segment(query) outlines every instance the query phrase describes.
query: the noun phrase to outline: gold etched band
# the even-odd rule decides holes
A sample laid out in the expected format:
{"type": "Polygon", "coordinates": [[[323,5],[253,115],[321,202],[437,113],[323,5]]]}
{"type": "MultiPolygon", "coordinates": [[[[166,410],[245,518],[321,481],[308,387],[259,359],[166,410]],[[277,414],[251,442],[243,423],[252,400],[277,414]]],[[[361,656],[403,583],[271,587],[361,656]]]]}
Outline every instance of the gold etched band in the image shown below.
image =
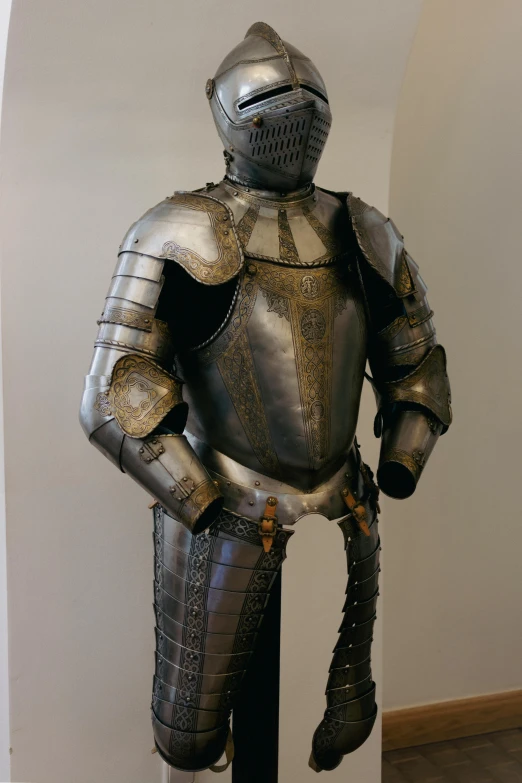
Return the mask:
{"type": "Polygon", "coordinates": [[[135,438],[142,438],[151,433],[170,411],[183,402],[180,381],[168,374],[165,370],[148,359],[138,355],[130,355],[119,358],[114,367],[110,388],[107,396],[112,413],[125,434],[135,438]]]}
{"type": "Polygon", "coordinates": [[[127,326],[139,329],[148,332],[152,331],[153,319],[150,315],[126,308],[112,307],[108,307],[103,313],[97,324],[109,323],[127,326]]]}

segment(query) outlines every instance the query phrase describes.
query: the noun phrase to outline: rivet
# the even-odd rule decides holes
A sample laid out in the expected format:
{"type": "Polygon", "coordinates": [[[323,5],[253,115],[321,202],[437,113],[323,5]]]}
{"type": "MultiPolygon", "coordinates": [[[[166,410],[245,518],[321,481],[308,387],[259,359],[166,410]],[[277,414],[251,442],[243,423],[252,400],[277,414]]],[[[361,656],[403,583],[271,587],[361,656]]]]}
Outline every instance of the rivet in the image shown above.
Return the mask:
{"type": "Polygon", "coordinates": [[[146,319],[148,318],[144,319],[144,323],[148,323],[146,324],[150,323],[150,319],[146,319]]]}
{"type": "Polygon", "coordinates": [[[183,477],[183,479],[181,479],[185,482],[188,481],[188,477],[183,477]]]}
{"type": "Polygon", "coordinates": [[[260,482],[259,481],[255,481],[255,485],[258,486],[260,486],[260,482]]]}
{"type": "Polygon", "coordinates": [[[234,191],[233,195],[236,196],[238,196],[239,195],[238,191],[234,191]]]}
{"type": "Polygon", "coordinates": [[[249,501],[249,505],[252,506],[254,506],[254,501],[250,500],[252,501],[249,501]]]}
{"type": "Polygon", "coordinates": [[[227,486],[229,486],[232,484],[230,483],[232,482],[228,481],[226,482],[227,486]]]}
{"type": "Polygon", "coordinates": [[[222,233],[225,235],[228,235],[229,234],[228,230],[226,230],[222,233]]]}
{"type": "Polygon", "coordinates": [[[139,239],[135,239],[134,242],[134,243],[138,243],[139,241],[139,239]]]}
{"type": "Polygon", "coordinates": [[[246,193],[247,192],[250,192],[250,188],[245,188],[246,193]]]}
{"type": "Polygon", "coordinates": [[[284,213],[285,211],[285,209],[281,208],[279,209],[280,213],[284,213]]]}
{"type": "Polygon", "coordinates": [[[140,448],[139,453],[142,454],[144,453],[144,448],[140,448]]]}

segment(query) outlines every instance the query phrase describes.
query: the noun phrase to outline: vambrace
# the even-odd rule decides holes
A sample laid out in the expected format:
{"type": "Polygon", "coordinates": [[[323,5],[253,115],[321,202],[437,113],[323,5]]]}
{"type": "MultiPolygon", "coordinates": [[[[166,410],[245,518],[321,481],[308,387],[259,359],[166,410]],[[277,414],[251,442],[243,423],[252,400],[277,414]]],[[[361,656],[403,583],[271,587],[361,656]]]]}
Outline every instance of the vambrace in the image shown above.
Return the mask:
{"type": "Polygon", "coordinates": [[[376,435],[382,427],[382,440],[379,464],[377,475],[379,487],[390,497],[405,498],[413,494],[424,467],[440,435],[447,430],[451,422],[450,388],[446,368],[446,355],[442,345],[435,345],[413,371],[398,380],[384,382],[380,387],[374,386],[379,408],[376,435]]]}
{"type": "Polygon", "coordinates": [[[126,251],[120,255],[100,320],[90,372],[86,379],[79,419],[89,440],[122,471],[127,473],[169,511],[196,533],[206,528],[217,516],[222,506],[221,494],[183,435],[188,409],[182,398],[182,382],[167,369],[172,366],[174,351],[167,323],[155,317],[163,283],[164,260],[126,251]]]}
{"type": "MultiPolygon", "coordinates": [[[[285,558],[286,543],[293,532],[279,528],[269,553],[264,550],[257,523],[224,511],[204,535],[195,536],[157,505],[154,514],[156,648],[156,669],[153,683],[152,718],[155,743],[162,758],[175,768],[190,771],[212,768],[227,748],[230,716],[258,637],[258,632],[273,583],[285,558]]],[[[226,758],[230,762],[230,747],[226,758]]]]}
{"type": "Polygon", "coordinates": [[[361,465],[362,472],[352,484],[351,490],[364,507],[367,523],[366,534],[353,513],[338,523],[343,534],[347,556],[348,578],[343,620],[339,629],[339,638],[334,650],[326,691],[327,708],[323,719],[314,734],[309,766],[317,772],[334,769],[341,763],[343,756],[356,750],[366,741],[372,730],[377,714],[375,699],[375,685],[372,680],[371,663],[371,652],[378,594],[380,551],[376,495],[366,466],[361,465]]]}
{"type": "Polygon", "coordinates": [[[415,490],[423,469],[440,435],[446,432],[451,422],[450,388],[446,368],[446,355],[443,347],[437,343],[432,318],[433,314],[426,297],[426,287],[413,260],[405,252],[404,259],[409,273],[410,291],[401,297],[392,297],[396,302],[389,310],[391,321],[374,335],[370,361],[373,377],[372,381],[378,408],[375,424],[375,435],[383,438],[377,475],[379,487],[388,495],[395,498],[408,498],[415,490]]]}

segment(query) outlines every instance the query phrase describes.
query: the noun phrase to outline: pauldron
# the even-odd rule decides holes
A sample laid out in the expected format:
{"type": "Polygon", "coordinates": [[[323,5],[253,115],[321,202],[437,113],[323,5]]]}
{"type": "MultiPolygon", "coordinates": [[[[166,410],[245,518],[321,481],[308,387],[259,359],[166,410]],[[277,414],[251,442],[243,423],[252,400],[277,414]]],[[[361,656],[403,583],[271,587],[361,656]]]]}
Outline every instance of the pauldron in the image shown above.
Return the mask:
{"type": "Polygon", "coordinates": [[[208,285],[216,285],[224,283],[236,276],[244,264],[243,252],[238,240],[232,210],[223,202],[207,194],[191,192],[178,192],[151,209],[131,227],[120,248],[120,253],[140,254],[157,259],[169,259],[183,267],[187,273],[199,282],[208,285]]]}
{"type": "Polygon", "coordinates": [[[404,246],[403,237],[391,219],[387,218],[375,208],[368,205],[360,199],[349,193],[347,199],[347,206],[352,225],[359,248],[364,258],[369,265],[393,290],[399,299],[417,293],[417,287],[411,268],[412,260],[406,251],[404,246]]]}

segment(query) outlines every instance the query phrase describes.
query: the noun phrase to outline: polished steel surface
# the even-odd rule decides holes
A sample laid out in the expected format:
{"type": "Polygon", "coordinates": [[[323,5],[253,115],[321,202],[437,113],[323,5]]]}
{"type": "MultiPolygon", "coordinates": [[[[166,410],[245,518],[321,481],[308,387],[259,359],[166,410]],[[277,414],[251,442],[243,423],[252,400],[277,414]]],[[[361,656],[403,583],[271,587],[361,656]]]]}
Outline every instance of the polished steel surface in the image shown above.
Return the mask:
{"type": "Polygon", "coordinates": [[[280,566],[290,533],[280,529],[272,547],[278,556],[267,560],[254,522],[223,512],[206,534],[192,535],[157,505],[154,512],[156,647],[156,670],[153,695],[153,723],[156,742],[171,765],[189,769],[202,768],[210,750],[207,744],[201,744],[201,734],[205,732],[210,742],[209,730],[226,723],[254,648],[262,611],[269,597],[269,591],[280,566]],[[165,726],[177,732],[182,731],[186,750],[185,758],[180,747],[164,746],[165,726]],[[238,552],[233,566],[215,561],[214,556],[222,557],[224,552],[230,560],[235,547],[238,552]],[[246,558],[255,566],[249,569],[238,564],[245,559],[247,548],[254,551],[255,557],[246,558]],[[276,565],[274,570],[265,568],[269,564],[276,565]],[[237,617],[231,623],[231,613],[237,617]]]}
{"type": "Polygon", "coordinates": [[[327,707],[333,707],[357,698],[371,690],[373,683],[371,676],[369,676],[362,680],[361,682],[344,686],[339,688],[333,688],[327,691],[327,707]]]}
{"type": "Polygon", "coordinates": [[[349,477],[358,477],[357,461],[354,450],[350,451],[341,467],[325,482],[312,491],[305,494],[299,492],[296,487],[277,480],[244,466],[204,443],[194,436],[189,435],[188,440],[214,480],[224,498],[225,508],[232,509],[239,514],[252,519],[258,519],[264,511],[267,496],[274,495],[278,497],[278,508],[277,512],[279,523],[283,525],[293,525],[302,517],[311,513],[319,513],[330,519],[337,519],[346,514],[347,508],[340,492],[349,477]]]}
{"type": "Polygon", "coordinates": [[[201,441],[254,471],[279,479],[304,492],[314,490],[338,471],[353,444],[367,352],[367,328],[356,280],[334,267],[303,269],[284,268],[257,259],[253,271],[247,263],[241,291],[227,326],[211,345],[179,357],[178,368],[185,383],[184,394],[190,409],[187,429],[201,441]],[[221,415],[216,419],[208,400],[218,406],[221,415]]]}
{"type": "Polygon", "coordinates": [[[217,728],[203,732],[188,732],[166,726],[152,711],[152,720],[156,747],[160,756],[172,766],[181,770],[196,771],[207,768],[218,761],[224,751],[229,731],[228,722],[217,728]]]}
{"type": "MultiPolygon", "coordinates": [[[[208,193],[196,193],[179,191],[158,204],[143,215],[128,231],[119,250],[122,255],[137,254],[149,256],[159,262],[172,261],[184,268],[187,273],[201,283],[211,285],[221,284],[233,278],[239,272],[244,260],[242,249],[238,240],[232,212],[226,204],[208,193]]],[[[121,289],[132,288],[132,301],[153,306],[156,289],[162,282],[153,283],[140,277],[124,278],[120,276],[113,279],[110,296],[118,296],[121,289]]],[[[136,268],[136,272],[141,272],[141,268],[136,268]]]]}
{"type": "Polygon", "coordinates": [[[210,561],[199,555],[193,558],[171,546],[159,538],[155,536],[155,549],[159,562],[169,568],[171,572],[180,576],[192,571],[198,566],[204,564],[206,568],[204,579],[206,585],[217,589],[225,589],[242,592],[255,589],[258,591],[269,591],[279,571],[258,571],[254,568],[238,567],[210,561]]]}
{"type": "Polygon", "coordinates": [[[210,191],[211,195],[227,204],[233,215],[238,237],[246,256],[250,259],[268,260],[288,266],[310,267],[328,265],[340,259],[349,252],[343,228],[346,222],[346,207],[341,199],[312,185],[300,191],[282,194],[245,187],[225,179],[210,191]]]}
{"type": "Polygon", "coordinates": [[[213,694],[194,693],[168,685],[154,676],[153,681],[153,695],[172,704],[178,704],[182,706],[196,708],[203,710],[221,711],[225,709],[230,709],[233,705],[234,698],[237,697],[238,691],[213,694]]]}
{"type": "Polygon", "coordinates": [[[190,629],[185,625],[172,619],[157,607],[155,607],[156,625],[169,638],[175,642],[184,646],[188,649],[192,649],[202,652],[216,655],[227,654],[236,654],[253,650],[257,639],[257,633],[245,633],[238,635],[234,634],[212,633],[201,630],[190,629]]]}
{"type": "MultiPolygon", "coordinates": [[[[340,636],[334,651],[327,684],[326,697],[327,704],[324,716],[313,737],[310,765],[315,771],[334,769],[341,761],[344,755],[353,751],[365,741],[371,732],[376,715],[375,686],[372,681],[371,658],[372,635],[377,599],[377,570],[373,569],[373,580],[376,590],[369,600],[359,601],[353,588],[361,583],[360,577],[361,565],[377,558],[380,549],[377,517],[375,512],[366,536],[352,516],[338,523],[344,535],[347,554],[348,575],[347,596],[343,609],[344,617],[339,630],[340,636]]],[[[375,497],[371,502],[376,507],[375,497]]]]}
{"type": "Polygon", "coordinates": [[[270,592],[283,561],[295,521],[312,512],[339,521],[349,567],[346,599],[327,684],[325,713],[314,736],[310,764],[314,770],[333,769],[368,737],[377,715],[370,657],[377,606],[379,573],[378,493],[371,470],[362,461],[355,436],[365,367],[369,360],[378,408],[374,432],[383,439],[377,480],[386,493],[403,498],[413,491],[435,443],[452,421],[444,349],[438,346],[426,286],[394,222],[350,193],[331,193],[314,186],[313,178],[330,129],[331,115],[325,85],[315,65],[265,23],[255,23],[206,84],[206,94],[225,150],[226,178],[193,192],[178,191],[145,213],[126,233],[104,306],[81,407],[80,420],[89,441],[154,497],[154,604],[157,644],[152,713],[156,748],[169,765],[186,770],[205,769],[217,761],[227,746],[229,716],[255,646],[270,592]],[[190,291],[190,307],[178,318],[184,291],[190,291]],[[182,433],[187,404],[189,412],[186,436],[182,433]]]}
{"type": "Polygon", "coordinates": [[[331,113],[324,83],[314,64],[293,46],[281,40],[278,34],[266,24],[257,23],[248,30],[245,39],[230,52],[219,67],[214,78],[208,81],[206,91],[217,130],[224,146],[228,175],[246,185],[286,191],[305,185],[313,180],[331,125],[331,113]]]}
{"type": "Polygon", "coordinates": [[[187,624],[187,618],[195,623],[203,623],[208,633],[219,635],[232,635],[255,632],[259,628],[263,618],[263,613],[251,613],[247,615],[237,614],[215,613],[204,609],[196,608],[190,603],[178,600],[168,594],[161,586],[154,581],[155,608],[175,622],[183,624],[192,632],[192,623],[187,624]]]}

